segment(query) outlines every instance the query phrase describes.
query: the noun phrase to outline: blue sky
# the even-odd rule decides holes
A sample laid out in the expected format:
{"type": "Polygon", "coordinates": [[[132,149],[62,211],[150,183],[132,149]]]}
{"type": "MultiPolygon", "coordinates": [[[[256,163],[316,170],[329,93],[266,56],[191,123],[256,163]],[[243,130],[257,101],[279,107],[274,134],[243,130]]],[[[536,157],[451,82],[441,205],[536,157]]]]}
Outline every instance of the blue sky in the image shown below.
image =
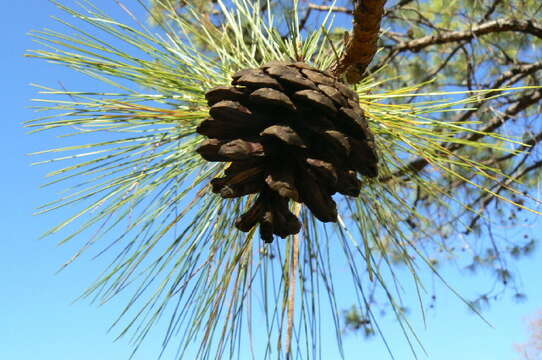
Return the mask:
{"type": "MultiPolygon", "coordinates": [[[[3,204],[0,208],[0,217],[3,230],[0,245],[0,268],[2,323],[0,330],[0,359],[18,360],[127,359],[131,351],[127,338],[114,342],[115,330],[108,334],[107,330],[127,299],[121,296],[102,307],[90,305],[88,301],[72,302],[100,272],[105,260],[92,261],[89,255],[59,274],[55,274],[61,264],[71,257],[80,244],[76,242],[60,247],[55,244],[60,238],[37,239],[43,232],[69,214],[69,209],[44,216],[31,216],[36,207],[55,197],[48,188],[40,189],[48,168],[44,166],[30,166],[32,160],[27,153],[61,145],[61,140],[49,134],[26,135],[21,123],[36,116],[29,108],[36,92],[29,83],[57,86],[59,81],[68,88],[91,88],[94,82],[66,69],[23,57],[24,50],[37,47],[26,34],[29,30],[55,26],[50,16],[60,12],[47,0],[21,0],[4,3],[4,18],[0,24],[3,36],[1,63],[4,83],[2,101],[4,106],[0,146],[4,168],[1,188],[3,204]]],[[[410,317],[429,355],[419,354],[421,359],[444,360],[452,359],[473,360],[508,360],[516,358],[512,344],[526,340],[524,318],[542,307],[542,291],[540,280],[542,254],[539,250],[534,255],[515,264],[522,276],[523,289],[528,295],[527,301],[519,304],[513,301],[510,292],[483,313],[493,328],[474,315],[454,296],[437,283],[437,307],[427,314],[427,327],[423,325],[417,312],[413,310],[410,317]]],[[[348,335],[345,342],[347,359],[389,359],[379,338],[368,340],[356,335],[348,335]]],[[[474,296],[492,280],[483,274],[474,277],[449,265],[442,269],[451,285],[467,297],[474,296]]],[[[413,358],[401,336],[397,324],[388,315],[381,322],[397,359],[404,360],[413,358]]],[[[154,359],[161,340],[160,328],[157,328],[135,359],[154,359]]],[[[95,4],[113,14],[120,13],[113,0],[96,0],[95,4]]],[[[330,342],[326,359],[335,359],[337,355],[330,342]]],[[[533,233],[541,232],[542,228],[538,225],[528,230],[533,233]]],[[[330,326],[330,334],[323,334],[325,338],[334,339],[330,326]]],[[[407,297],[406,302],[415,300],[407,297]]]]}

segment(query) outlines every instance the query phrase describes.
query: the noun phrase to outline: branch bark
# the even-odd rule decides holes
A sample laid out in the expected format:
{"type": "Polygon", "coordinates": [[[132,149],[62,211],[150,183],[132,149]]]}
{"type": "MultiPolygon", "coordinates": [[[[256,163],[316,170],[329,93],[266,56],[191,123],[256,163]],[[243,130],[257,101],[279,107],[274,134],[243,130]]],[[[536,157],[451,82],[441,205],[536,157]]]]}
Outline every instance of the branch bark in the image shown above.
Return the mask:
{"type": "Polygon", "coordinates": [[[380,29],[380,24],[384,11],[384,6],[387,0],[357,0],[355,8],[353,13],[354,17],[354,25],[351,36],[347,41],[344,52],[339,60],[331,70],[337,76],[345,75],[347,82],[353,84],[359,82],[363,77],[365,71],[375,55],[377,48],[377,42],[380,29]]]}
{"type": "Polygon", "coordinates": [[[315,10],[328,12],[330,11],[334,12],[350,14],[350,15],[354,12],[350,9],[345,7],[341,7],[325,5],[321,5],[310,3],[308,5],[309,10],[310,9],[315,10]]]}
{"type": "MultiPolygon", "coordinates": [[[[524,64],[516,66],[505,72],[500,76],[491,88],[500,88],[503,84],[508,83],[514,83],[529,75],[533,74],[538,71],[542,69],[542,61],[538,61],[538,62],[530,64],[524,64]]],[[[485,84],[484,87],[486,88],[490,88],[491,84],[485,84]]]]}
{"type": "Polygon", "coordinates": [[[498,19],[477,25],[466,31],[449,32],[447,33],[428,36],[402,43],[393,46],[393,51],[397,53],[406,51],[417,52],[429,46],[462,41],[468,41],[482,35],[499,32],[520,32],[542,38],[542,27],[533,21],[529,20],[503,19],[498,19]]]}

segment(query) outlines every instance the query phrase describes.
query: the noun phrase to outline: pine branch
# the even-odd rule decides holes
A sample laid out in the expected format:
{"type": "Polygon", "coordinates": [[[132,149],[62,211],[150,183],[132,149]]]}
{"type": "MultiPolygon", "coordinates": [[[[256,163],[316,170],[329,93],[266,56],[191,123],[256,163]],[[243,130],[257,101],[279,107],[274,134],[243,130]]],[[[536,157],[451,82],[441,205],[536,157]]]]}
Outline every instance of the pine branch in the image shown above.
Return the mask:
{"type": "MultiPolygon", "coordinates": [[[[542,90],[538,90],[534,92],[523,96],[507,108],[502,116],[497,116],[490,121],[487,125],[478,132],[472,133],[463,139],[467,142],[474,142],[479,140],[484,137],[486,133],[493,132],[502,126],[503,124],[512,119],[519,113],[523,111],[531,105],[539,103],[542,99],[542,90]]],[[[398,171],[392,175],[381,179],[382,183],[388,181],[394,178],[402,176],[408,173],[416,174],[423,170],[429,163],[427,159],[423,158],[419,158],[409,163],[405,168],[398,171]]],[[[443,148],[451,152],[459,150],[465,146],[464,142],[457,143],[446,143],[442,145],[443,148]]]]}
{"type": "MultiPolygon", "coordinates": [[[[498,88],[502,87],[504,83],[512,84],[520,80],[525,77],[530,75],[542,69],[542,60],[532,64],[523,64],[516,66],[505,72],[500,76],[494,84],[492,88],[498,88]]],[[[483,88],[490,88],[491,84],[486,84],[483,88]]]]}
{"type": "Polygon", "coordinates": [[[502,1],[503,0],[494,0],[490,7],[488,9],[482,20],[484,22],[489,20],[491,16],[496,10],[499,5],[501,5],[502,1]]]}
{"type": "Polygon", "coordinates": [[[352,15],[353,11],[350,9],[345,7],[341,7],[325,5],[321,5],[310,3],[309,2],[308,7],[309,9],[327,12],[333,12],[344,13],[352,15]]]}
{"type": "Polygon", "coordinates": [[[353,13],[354,17],[354,27],[351,35],[345,46],[345,50],[337,64],[333,67],[332,72],[337,76],[345,74],[347,82],[353,84],[358,82],[363,78],[363,74],[375,55],[377,48],[377,42],[380,29],[380,24],[384,11],[384,6],[387,0],[358,0],[353,13]]]}
{"type": "Polygon", "coordinates": [[[476,37],[492,33],[505,32],[518,32],[542,38],[542,27],[531,20],[499,19],[481,24],[473,27],[469,30],[463,31],[450,32],[442,34],[426,36],[421,38],[401,43],[392,47],[394,53],[397,53],[406,51],[417,52],[430,46],[454,42],[465,41],[470,41],[476,37]]]}

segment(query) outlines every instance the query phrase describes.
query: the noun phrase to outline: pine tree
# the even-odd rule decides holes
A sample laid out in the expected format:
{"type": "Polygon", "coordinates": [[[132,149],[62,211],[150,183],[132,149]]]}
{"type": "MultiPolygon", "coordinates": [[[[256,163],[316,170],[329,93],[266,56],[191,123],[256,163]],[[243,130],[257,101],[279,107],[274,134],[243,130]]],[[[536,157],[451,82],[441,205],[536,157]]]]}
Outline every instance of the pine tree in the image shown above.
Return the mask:
{"type": "MultiPolygon", "coordinates": [[[[164,344],[178,340],[181,357],[189,346],[199,346],[198,358],[235,357],[240,339],[255,336],[267,338],[267,351],[257,358],[317,357],[319,307],[325,290],[335,319],[340,317],[329,257],[348,266],[363,314],[362,325],[377,322],[367,294],[379,286],[400,322],[407,321],[390,283],[394,263],[403,263],[413,274],[413,286],[420,286],[417,270],[437,271],[426,249],[439,246],[441,240],[464,232],[463,221],[485,216],[476,206],[487,206],[488,199],[536,214],[534,197],[522,193],[516,172],[508,172],[517,156],[525,154],[530,141],[495,132],[507,117],[513,118],[538,102],[540,89],[526,86],[509,89],[503,85],[532,85],[510,80],[537,71],[512,68],[510,77],[480,89],[462,92],[463,98],[445,99],[456,94],[398,61],[397,53],[423,50],[430,40],[407,39],[386,27],[386,19],[421,27],[441,21],[437,17],[428,23],[413,1],[400,1],[385,8],[385,0],[357,1],[351,9],[303,2],[203,1],[193,2],[157,0],[149,16],[158,29],[137,21],[133,27],[111,18],[87,2],[79,11],[57,2],[60,8],[93,29],[69,24],[69,35],[47,30],[32,34],[49,48],[30,52],[32,56],[70,67],[112,87],[106,92],[42,88],[45,116],[27,124],[36,131],[57,130],[83,135],[96,134],[96,143],[54,149],[43,153],[72,152],[46,161],[79,160],[57,170],[52,184],[66,180],[81,179],[68,195],[43,207],[43,213],[65,206],[80,205],[74,216],[50,230],[48,235],[73,227],[64,241],[87,235],[92,238],[73,259],[94,243],[104,240],[107,248],[118,247],[118,256],[100,279],[84,294],[107,301],[133,282],[140,284],[122,316],[137,306],[135,318],[121,332],[135,332],[136,349],[160,317],[175,308],[164,344]],[[474,124],[469,121],[483,104],[500,99],[517,99],[496,123],[474,124]],[[340,36],[331,16],[338,11],[353,14],[353,30],[347,38],[340,36]],[[251,303],[257,297],[264,299],[265,330],[254,335],[251,303]],[[383,15],[383,50],[372,63],[383,15]],[[311,14],[324,11],[327,18],[310,20],[311,14]],[[419,16],[418,22],[406,16],[411,11],[419,16]],[[270,244],[273,234],[284,237],[270,244]],[[396,78],[397,72],[409,75],[396,78]]],[[[540,27],[531,21],[493,25],[509,29],[513,25],[537,35],[540,27]]],[[[443,34],[467,40],[486,30],[471,29],[471,34],[443,34]]],[[[490,17],[502,6],[496,1],[495,9],[475,8],[490,17]]],[[[352,324],[358,317],[356,307],[349,315],[352,324]]],[[[422,54],[427,63],[437,62],[422,54]]],[[[342,325],[336,321],[337,335],[342,325]]]]}

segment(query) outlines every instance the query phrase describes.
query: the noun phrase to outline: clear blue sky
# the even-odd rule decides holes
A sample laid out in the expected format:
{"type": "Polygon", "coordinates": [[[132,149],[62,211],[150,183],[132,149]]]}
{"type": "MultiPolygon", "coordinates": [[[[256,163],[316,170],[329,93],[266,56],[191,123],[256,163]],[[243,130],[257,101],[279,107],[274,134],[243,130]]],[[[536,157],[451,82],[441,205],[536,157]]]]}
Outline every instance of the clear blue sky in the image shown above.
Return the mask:
{"type": "MultiPolygon", "coordinates": [[[[115,332],[107,333],[107,329],[127,299],[120,296],[107,306],[97,307],[85,302],[71,303],[98,274],[104,261],[91,261],[90,257],[86,257],[58,275],[54,275],[58,267],[72,255],[81,243],[75,243],[60,247],[56,245],[57,238],[37,239],[46,229],[68,215],[65,210],[46,216],[32,216],[33,209],[55,197],[46,189],[40,189],[47,167],[30,167],[31,159],[26,153],[62,145],[62,140],[46,134],[28,136],[20,123],[36,115],[28,108],[36,94],[30,83],[57,86],[59,81],[69,88],[87,89],[93,87],[93,81],[64,69],[40,61],[22,58],[25,50],[37,47],[26,34],[29,30],[55,26],[50,16],[59,12],[47,0],[20,0],[3,2],[3,18],[0,24],[3,42],[0,58],[3,84],[2,96],[3,112],[0,144],[4,171],[0,179],[3,204],[0,208],[0,217],[3,230],[0,245],[0,311],[2,322],[0,329],[0,360],[66,360],[127,359],[131,351],[127,339],[114,342],[115,332]]],[[[533,256],[517,264],[528,298],[526,302],[518,304],[511,300],[511,294],[507,294],[484,313],[492,328],[470,313],[458,299],[441,287],[437,292],[437,308],[428,314],[427,329],[423,326],[417,313],[412,311],[411,318],[429,355],[419,354],[421,359],[444,360],[508,360],[516,358],[512,344],[526,340],[524,318],[542,307],[541,267],[542,253],[538,251],[533,256]]],[[[366,341],[360,336],[350,335],[346,337],[346,359],[389,359],[379,338],[366,341]]],[[[473,277],[449,267],[442,270],[452,285],[468,297],[487,287],[488,278],[483,275],[473,277]]],[[[388,317],[383,320],[383,325],[397,359],[404,360],[412,358],[395,322],[388,317]]],[[[157,328],[135,359],[154,359],[161,340],[160,329],[157,328]]],[[[98,6],[114,13],[119,12],[113,0],[95,0],[98,6]]],[[[326,359],[339,358],[330,342],[326,359]]],[[[330,325],[330,332],[323,337],[333,339],[330,325]]],[[[136,2],[127,0],[127,4],[136,2]]]]}

